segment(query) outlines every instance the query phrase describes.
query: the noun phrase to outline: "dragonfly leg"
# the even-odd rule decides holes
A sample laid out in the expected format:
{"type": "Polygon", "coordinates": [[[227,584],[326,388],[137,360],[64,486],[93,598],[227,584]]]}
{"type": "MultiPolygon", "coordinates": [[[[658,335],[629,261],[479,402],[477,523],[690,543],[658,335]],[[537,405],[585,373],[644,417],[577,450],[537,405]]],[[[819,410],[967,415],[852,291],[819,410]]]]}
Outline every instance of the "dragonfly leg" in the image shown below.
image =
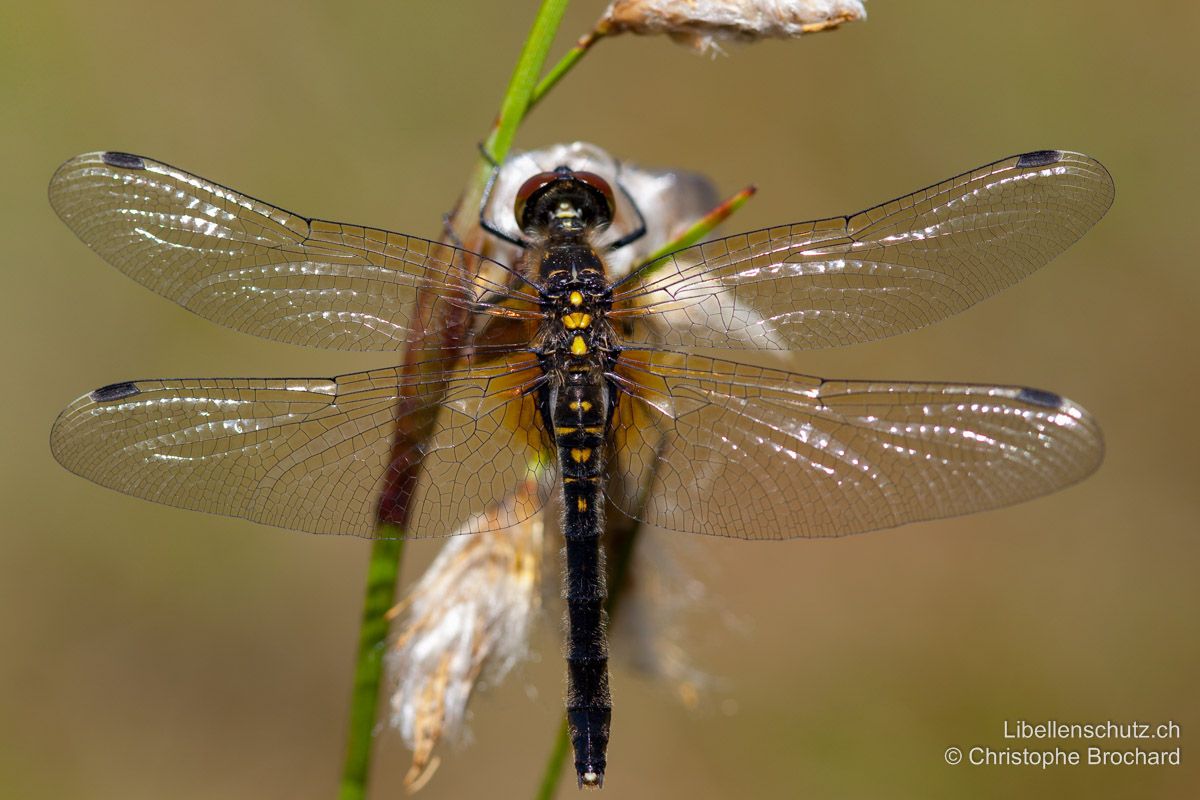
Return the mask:
{"type": "Polygon", "coordinates": [[[480,204],[479,219],[481,228],[490,234],[521,249],[529,248],[529,243],[523,239],[512,236],[501,229],[493,222],[487,218],[487,210],[495,184],[499,174],[499,165],[489,159],[494,166],[492,173],[485,188],[480,204]]]}
{"type": "Polygon", "coordinates": [[[606,246],[610,252],[629,245],[643,237],[647,231],[645,219],[636,201],[618,177],[616,183],[618,188],[630,203],[638,219],[638,227],[629,233],[606,246]]]}

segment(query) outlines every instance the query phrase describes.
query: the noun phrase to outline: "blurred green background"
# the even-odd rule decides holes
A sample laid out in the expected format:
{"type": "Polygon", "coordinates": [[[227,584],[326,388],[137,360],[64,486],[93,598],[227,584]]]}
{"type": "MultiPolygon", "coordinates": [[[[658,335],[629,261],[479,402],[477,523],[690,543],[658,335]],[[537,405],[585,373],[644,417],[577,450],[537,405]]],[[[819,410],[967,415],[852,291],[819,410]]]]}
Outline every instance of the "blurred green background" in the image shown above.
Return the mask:
{"type": "MultiPolygon", "coordinates": [[[[1107,164],[1119,187],[1110,216],[1049,268],[997,298],[933,328],[872,345],[796,356],[797,369],[836,376],[1018,382],[1057,390],[1086,405],[1105,425],[1109,455],[1099,474],[1071,490],[1011,509],[830,542],[696,541],[697,556],[714,564],[708,587],[748,628],[698,635],[693,657],[726,683],[706,712],[686,712],[662,689],[619,666],[607,797],[1006,798],[1010,797],[1177,798],[1200,796],[1199,438],[1194,418],[1200,379],[1196,216],[1200,6],[1191,3],[943,2],[870,3],[870,21],[796,42],[733,48],[729,58],[703,59],[663,39],[625,37],[603,43],[527,122],[517,146],[586,138],[640,164],[707,170],[727,193],[753,180],[761,190],[730,231],[855,210],[1005,155],[1049,146],[1085,151],[1107,164]],[[1181,726],[1182,767],[974,768],[943,763],[946,747],[1003,746],[1004,720],[1176,720],[1181,726]]],[[[154,156],[304,213],[433,236],[467,175],[533,14],[534,3],[84,3],[6,3],[0,13],[4,364],[0,613],[0,796],[7,798],[331,798],[336,790],[367,542],[298,534],[156,506],[100,489],[59,469],[47,451],[48,428],[60,408],[82,392],[117,379],[156,376],[335,374],[388,362],[386,358],[292,349],[218,328],[145,291],[91,255],[51,213],[44,189],[58,163],[79,152],[110,147],[154,156]]],[[[530,796],[562,708],[557,619],[548,618],[537,641],[542,656],[473,704],[473,744],[451,749],[424,797],[530,796]]],[[[375,797],[397,797],[409,755],[389,732],[377,747],[375,797]]],[[[557,53],[593,22],[603,3],[574,2],[557,53]]],[[[437,549],[429,541],[411,546],[404,579],[412,580],[437,549]]]]}

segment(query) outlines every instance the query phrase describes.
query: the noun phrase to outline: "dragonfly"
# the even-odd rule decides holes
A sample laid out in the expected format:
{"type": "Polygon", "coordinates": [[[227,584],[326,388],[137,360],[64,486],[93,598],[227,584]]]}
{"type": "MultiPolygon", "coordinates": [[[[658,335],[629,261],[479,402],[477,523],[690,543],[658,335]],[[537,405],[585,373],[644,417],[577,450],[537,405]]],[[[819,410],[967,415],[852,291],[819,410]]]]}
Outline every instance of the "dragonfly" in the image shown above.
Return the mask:
{"type": "Polygon", "coordinates": [[[510,265],[445,242],[298,215],[150,158],[112,151],[84,154],[65,163],[51,179],[49,198],[58,215],[99,256],[141,284],[212,321],[271,340],[342,350],[416,352],[404,365],[326,378],[131,380],[103,386],[70,403],[53,425],[51,451],[65,468],[101,485],[156,502],[314,533],[417,538],[500,530],[556,507],[565,541],[567,716],[580,787],[603,785],[611,721],[602,536],[609,511],[668,530],[754,540],[838,536],[1006,506],[1058,490],[1090,475],[1103,459],[1102,431],[1086,409],[1054,392],[1017,385],[828,379],[716,357],[710,351],[811,349],[853,344],[911,331],[944,319],[1012,285],[1055,258],[1106,214],[1114,186],[1104,166],[1083,154],[1046,149],[1010,156],[861,212],[740,233],[679,250],[616,277],[605,260],[646,230],[637,206],[630,233],[603,242],[619,205],[609,179],[564,165],[531,175],[517,193],[511,221],[480,224],[519,253],[510,265]]]}

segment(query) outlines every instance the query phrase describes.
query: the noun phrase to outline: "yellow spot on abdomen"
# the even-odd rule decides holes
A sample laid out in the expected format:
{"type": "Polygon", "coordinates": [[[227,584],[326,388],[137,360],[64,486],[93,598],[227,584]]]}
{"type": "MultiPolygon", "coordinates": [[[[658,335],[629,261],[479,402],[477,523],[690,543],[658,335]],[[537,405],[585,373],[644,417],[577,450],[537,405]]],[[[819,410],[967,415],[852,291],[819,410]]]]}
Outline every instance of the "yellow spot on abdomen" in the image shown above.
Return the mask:
{"type": "Polygon", "coordinates": [[[570,305],[577,307],[583,304],[583,294],[577,290],[570,292],[569,299],[570,305]]]}
{"type": "Polygon", "coordinates": [[[572,401],[569,405],[570,410],[575,411],[580,411],[581,409],[585,412],[590,410],[592,406],[592,402],[586,401],[572,401]]]}
{"type": "Polygon", "coordinates": [[[588,461],[592,453],[591,449],[583,448],[585,449],[572,449],[570,452],[573,460],[578,463],[582,463],[588,461]]]}
{"type": "Polygon", "coordinates": [[[570,330],[581,329],[589,327],[592,321],[591,315],[583,312],[574,312],[563,316],[563,322],[566,328],[570,330]]]}
{"type": "Polygon", "coordinates": [[[581,429],[573,427],[556,427],[555,432],[556,436],[568,435],[577,432],[581,429]]]}
{"type": "Polygon", "coordinates": [[[577,508],[579,512],[586,512],[588,505],[586,499],[582,498],[577,498],[577,508]]]}
{"type": "Polygon", "coordinates": [[[588,352],[588,348],[586,343],[580,335],[576,335],[571,344],[571,354],[578,356],[586,355],[588,352]]]}

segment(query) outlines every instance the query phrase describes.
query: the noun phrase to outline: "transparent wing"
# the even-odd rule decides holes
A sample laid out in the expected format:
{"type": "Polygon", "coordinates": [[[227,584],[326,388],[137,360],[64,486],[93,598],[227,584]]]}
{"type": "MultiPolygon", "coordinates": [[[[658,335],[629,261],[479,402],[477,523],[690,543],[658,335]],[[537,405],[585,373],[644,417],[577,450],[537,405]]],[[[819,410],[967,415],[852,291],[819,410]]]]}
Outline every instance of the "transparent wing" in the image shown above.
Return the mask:
{"type": "Polygon", "coordinates": [[[616,286],[612,318],[632,322],[648,314],[667,314],[671,324],[658,329],[652,342],[645,334],[649,326],[629,325],[632,341],[682,347],[808,349],[862,342],[914,330],[950,316],[1022,279],[1054,258],[1093,226],[1111,205],[1115,188],[1105,167],[1085,155],[1059,151],[1038,151],[1002,160],[857,214],[740,234],[685,249],[639,270],[616,286]]]}
{"type": "Polygon", "coordinates": [[[326,379],[232,379],[148,380],[109,385],[75,401],[59,416],[51,435],[52,452],[63,466],[89,480],[131,495],[179,507],[239,517],[266,524],[312,532],[374,536],[378,519],[399,523],[408,537],[428,537],[506,527],[534,513],[542,505],[555,474],[530,392],[542,378],[535,358],[522,355],[487,363],[467,361],[463,368],[407,374],[398,369],[385,369],[326,379]],[[508,507],[504,518],[487,519],[478,513],[531,481],[541,487],[508,507]],[[427,437],[418,428],[429,425],[427,437]]]}
{"type": "Polygon", "coordinates": [[[749,539],[836,536],[995,508],[1050,493],[1084,478],[1098,467],[1104,450],[1100,428],[1083,408],[1055,394],[1021,387],[829,380],[685,354],[646,350],[622,352],[612,377],[622,391],[611,438],[616,463],[631,472],[630,483],[652,481],[644,503],[632,504],[633,491],[613,491],[613,502],[630,516],[669,529],[749,539]]]}
{"type": "Polygon", "coordinates": [[[289,343],[345,350],[396,350],[409,340],[410,330],[424,337],[426,325],[442,331],[445,313],[454,310],[517,316],[537,313],[536,296],[500,286],[477,275],[480,259],[521,284],[507,267],[451,246],[382,230],[305,218],[151,159],[122,153],[100,152],[78,156],[62,165],[49,183],[50,204],[69,227],[103,259],[148,288],[213,321],[247,333],[289,343]],[[418,315],[418,293],[427,307],[418,315]]]}

